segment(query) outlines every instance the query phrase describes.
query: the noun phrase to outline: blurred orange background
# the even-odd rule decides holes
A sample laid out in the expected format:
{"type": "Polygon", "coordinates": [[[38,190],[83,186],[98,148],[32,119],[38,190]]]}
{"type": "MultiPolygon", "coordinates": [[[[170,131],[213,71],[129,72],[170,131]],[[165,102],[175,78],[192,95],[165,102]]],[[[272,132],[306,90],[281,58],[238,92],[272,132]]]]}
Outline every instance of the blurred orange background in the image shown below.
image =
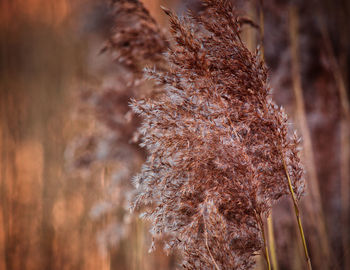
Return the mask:
{"type": "MultiPolygon", "coordinates": [[[[108,167],[96,167],[89,176],[70,173],[65,156],[67,148],[77,135],[88,133],[96,120],[89,114],[82,120],[76,117],[79,100],[78,95],[79,89],[93,85],[100,85],[105,72],[110,68],[110,59],[98,54],[108,33],[108,7],[103,1],[83,0],[1,0],[0,5],[0,41],[1,51],[0,74],[0,261],[0,270],[74,269],[91,270],[142,270],[158,270],[176,269],[176,255],[168,256],[159,249],[152,253],[148,253],[151,241],[147,225],[136,219],[130,221],[130,231],[126,239],[122,239],[118,245],[105,247],[99,241],[99,236],[113,218],[108,215],[99,221],[91,218],[91,209],[98,203],[104,200],[106,193],[108,167]]],[[[348,134],[343,138],[334,139],[336,157],[320,150],[315,154],[322,198],[324,205],[330,197],[335,198],[325,209],[328,229],[334,235],[329,237],[333,241],[335,257],[339,267],[344,264],[341,258],[350,256],[338,246],[341,228],[334,219],[340,216],[340,201],[341,185],[332,181],[341,177],[341,158],[339,153],[342,145],[349,146],[348,134]],[[325,157],[334,162],[334,171],[323,169],[325,157]],[[328,177],[330,181],[321,182],[328,177]]],[[[318,99],[313,96],[313,92],[305,92],[306,112],[311,122],[316,120],[314,97],[320,104],[319,114],[327,114],[330,108],[341,107],[338,95],[333,92],[330,97],[325,94],[318,99]],[[336,101],[327,107],[334,97],[336,101]]],[[[141,0],[162,27],[167,28],[167,19],[159,5],[183,10],[183,6],[192,1],[162,0],[141,0]]],[[[326,118],[312,130],[313,146],[327,145],[329,138],[325,135],[328,122],[339,128],[342,112],[333,117],[326,118]],[[317,128],[323,129],[324,137],[317,128]]],[[[348,225],[349,182],[345,178],[345,209],[345,218],[348,225]]],[[[255,38],[251,38],[251,30],[247,30],[243,35],[249,47],[254,48],[255,38]]],[[[315,88],[324,89],[330,74],[316,80],[315,88]]],[[[300,244],[292,243],[293,255],[284,255],[289,258],[300,253],[300,244]]],[[[300,261],[293,259],[289,269],[301,269],[300,261]]],[[[282,102],[291,98],[292,94],[284,92],[278,96],[282,102]]],[[[293,115],[298,113],[292,101],[286,109],[293,115]]],[[[349,169],[345,155],[345,175],[349,169]]],[[[349,245],[348,237],[343,246],[349,245]]],[[[321,258],[323,254],[314,251],[321,258]]],[[[292,232],[294,227],[287,227],[292,232]]],[[[319,61],[328,62],[326,58],[319,61]]]]}

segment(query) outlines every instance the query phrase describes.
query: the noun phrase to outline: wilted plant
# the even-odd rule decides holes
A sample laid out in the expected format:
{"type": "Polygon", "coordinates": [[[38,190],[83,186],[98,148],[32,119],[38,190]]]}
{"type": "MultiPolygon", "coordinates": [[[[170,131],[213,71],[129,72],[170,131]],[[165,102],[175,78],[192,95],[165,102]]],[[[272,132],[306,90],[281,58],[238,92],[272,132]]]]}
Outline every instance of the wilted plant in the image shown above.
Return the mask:
{"type": "Polygon", "coordinates": [[[240,40],[240,19],[227,1],[219,0],[205,1],[206,8],[203,13],[181,20],[166,10],[170,18],[175,44],[168,52],[166,57],[171,66],[170,71],[149,71],[150,76],[165,86],[165,93],[156,99],[146,99],[132,102],[133,109],[145,119],[140,130],[143,135],[142,144],[148,151],[149,157],[134,182],[139,191],[133,207],[145,207],[145,216],[153,221],[152,235],[164,234],[168,236],[167,240],[168,248],[179,248],[184,257],[183,268],[191,269],[248,269],[255,263],[252,257],[264,247],[264,217],[280,197],[289,193],[288,181],[298,200],[304,191],[303,171],[298,155],[298,137],[290,135],[287,117],[283,110],[272,101],[267,83],[267,71],[257,52],[251,53],[240,40]]]}

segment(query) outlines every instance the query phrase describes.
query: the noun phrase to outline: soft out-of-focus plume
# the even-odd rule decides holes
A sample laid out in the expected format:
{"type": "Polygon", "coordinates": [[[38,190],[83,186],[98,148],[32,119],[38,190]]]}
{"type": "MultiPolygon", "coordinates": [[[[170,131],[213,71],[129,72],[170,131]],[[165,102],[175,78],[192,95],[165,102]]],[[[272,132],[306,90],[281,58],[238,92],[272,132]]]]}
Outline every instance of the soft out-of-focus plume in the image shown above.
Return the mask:
{"type": "Polygon", "coordinates": [[[91,216],[97,220],[105,220],[106,215],[113,220],[113,225],[109,224],[99,235],[99,243],[104,243],[108,246],[114,245],[127,235],[130,224],[130,217],[128,217],[128,199],[132,191],[131,178],[139,168],[144,159],[144,151],[136,144],[135,131],[139,124],[138,117],[134,116],[128,105],[130,98],[149,96],[154,90],[154,85],[143,82],[143,69],[146,64],[154,63],[160,69],[162,65],[162,54],[168,46],[166,39],[154,20],[139,1],[124,0],[120,1],[110,1],[110,7],[112,15],[112,26],[109,37],[100,53],[109,55],[113,66],[109,74],[103,77],[101,86],[85,88],[81,94],[81,104],[79,108],[82,118],[86,120],[88,115],[90,115],[87,131],[83,136],[76,138],[66,152],[70,165],[75,172],[81,172],[96,176],[96,172],[102,171],[101,181],[106,183],[106,193],[103,201],[99,203],[92,209],[91,216]],[[117,215],[110,213],[117,212],[117,215]]]}
{"type": "Polygon", "coordinates": [[[135,177],[135,184],[138,189],[138,195],[134,207],[144,207],[146,216],[153,222],[152,235],[162,234],[168,235],[167,245],[171,248],[179,248],[184,257],[183,268],[189,269],[247,269],[253,265],[252,256],[262,248],[263,217],[280,197],[288,193],[288,187],[283,162],[286,161],[288,173],[291,177],[293,188],[299,199],[304,190],[303,170],[298,157],[298,140],[296,136],[290,136],[291,131],[284,111],[271,100],[266,68],[257,51],[253,54],[245,47],[240,38],[240,21],[231,5],[227,1],[217,0],[204,1],[206,6],[204,13],[182,20],[173,15],[169,10],[165,10],[170,18],[175,44],[167,53],[166,58],[171,67],[169,72],[159,71],[149,71],[150,76],[165,86],[165,93],[156,99],[145,99],[133,102],[133,110],[144,118],[140,132],[143,136],[141,145],[148,150],[148,158],[139,175],[135,177]]]}
{"type": "Polygon", "coordinates": [[[137,1],[123,0],[112,0],[112,7],[114,20],[110,38],[103,49],[111,51],[114,55],[115,60],[126,66],[131,68],[140,73],[146,64],[159,65],[162,63],[163,59],[162,53],[168,45],[163,34],[153,18],[150,15],[148,11],[141,2],[137,1]]]}

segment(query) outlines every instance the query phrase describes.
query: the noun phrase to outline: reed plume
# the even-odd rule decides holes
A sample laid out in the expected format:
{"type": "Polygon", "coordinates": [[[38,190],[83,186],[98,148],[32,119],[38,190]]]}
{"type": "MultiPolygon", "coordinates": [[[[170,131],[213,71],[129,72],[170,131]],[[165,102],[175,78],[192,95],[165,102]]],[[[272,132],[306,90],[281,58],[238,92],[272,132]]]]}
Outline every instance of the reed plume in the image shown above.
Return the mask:
{"type": "Polygon", "coordinates": [[[113,14],[113,26],[109,37],[102,51],[108,50],[114,54],[114,59],[118,62],[132,70],[134,74],[142,74],[143,68],[146,64],[150,64],[158,66],[163,62],[163,57],[162,52],[164,52],[168,45],[164,34],[143,4],[137,0],[111,0],[111,7],[113,14]]]}
{"type": "MultiPolygon", "coordinates": [[[[128,104],[130,98],[144,96],[153,91],[152,85],[144,85],[143,72],[144,65],[152,63],[160,70],[163,57],[162,53],[167,49],[168,44],[163,34],[155,21],[150,15],[141,2],[132,0],[122,0],[118,1],[110,0],[109,7],[112,11],[111,17],[112,25],[108,38],[100,52],[109,55],[116,63],[109,69],[113,71],[102,77],[101,85],[84,88],[81,94],[80,110],[85,118],[87,114],[92,114],[94,125],[92,135],[84,134],[80,141],[74,143],[68,153],[71,158],[75,168],[89,168],[94,163],[102,160],[105,165],[106,161],[114,162],[125,161],[129,164],[134,157],[122,154],[126,152],[130,154],[142,150],[135,144],[131,143],[139,120],[131,114],[128,104]]],[[[143,153],[139,153],[140,157],[142,159],[143,153]]]]}
{"type": "Polygon", "coordinates": [[[166,58],[171,67],[168,72],[149,70],[149,76],[165,86],[164,93],[156,98],[133,101],[132,108],[144,118],[140,131],[143,136],[141,145],[148,150],[148,158],[139,174],[133,179],[139,192],[134,204],[135,208],[143,207],[145,216],[153,222],[152,234],[156,236],[160,234],[167,235],[167,247],[179,249],[183,255],[183,268],[188,269],[248,269],[254,265],[253,256],[264,247],[264,218],[280,197],[289,193],[285,169],[290,177],[293,190],[299,200],[304,190],[303,170],[298,155],[299,139],[292,132],[285,112],[272,101],[268,84],[267,69],[257,52],[251,53],[240,40],[240,19],[229,2],[222,0],[205,0],[205,11],[181,20],[168,10],[164,11],[169,15],[175,44],[167,53],[166,58]]]}
{"type": "Polygon", "coordinates": [[[102,48],[100,58],[107,55],[106,59],[115,61],[107,62],[109,72],[101,77],[102,85],[92,86],[82,90],[79,105],[79,115],[83,120],[88,122],[89,126],[81,136],[77,137],[66,151],[67,157],[72,165],[73,172],[86,173],[94,177],[102,173],[105,189],[103,199],[92,207],[91,216],[98,222],[103,223],[104,229],[98,232],[103,249],[109,246],[115,246],[125,237],[129,235],[131,218],[129,214],[127,201],[133,192],[131,181],[132,176],[139,170],[145,156],[144,151],[135,142],[135,133],[140,121],[138,117],[132,114],[128,105],[130,98],[147,96],[154,92],[154,86],[143,81],[144,65],[152,63],[161,70],[164,65],[162,53],[166,50],[168,43],[158,25],[141,2],[133,0],[119,0],[117,1],[109,1],[111,27],[107,40],[102,48]],[[109,222],[105,222],[107,216],[109,222]]]}

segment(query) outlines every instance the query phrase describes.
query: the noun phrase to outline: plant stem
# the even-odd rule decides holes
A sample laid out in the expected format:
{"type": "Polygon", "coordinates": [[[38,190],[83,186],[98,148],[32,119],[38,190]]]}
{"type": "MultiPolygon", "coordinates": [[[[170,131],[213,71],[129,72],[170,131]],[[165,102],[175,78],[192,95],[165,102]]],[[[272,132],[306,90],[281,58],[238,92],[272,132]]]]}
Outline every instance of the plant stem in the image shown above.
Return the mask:
{"type": "MultiPolygon", "coordinates": [[[[302,90],[302,82],[300,70],[299,57],[298,34],[298,13],[296,7],[292,6],[290,7],[289,18],[291,55],[293,83],[293,88],[295,96],[296,112],[301,131],[303,138],[305,161],[306,166],[308,169],[308,180],[310,195],[306,198],[308,199],[306,206],[310,214],[310,218],[314,227],[317,229],[317,241],[320,241],[320,248],[315,251],[322,254],[318,254],[323,260],[323,265],[327,270],[330,266],[332,257],[329,246],[325,221],[322,208],[322,204],[314,157],[310,132],[307,123],[304,105],[304,102],[302,90]]],[[[286,164],[285,158],[283,159],[285,169],[288,180],[290,183],[290,180],[286,164]]],[[[302,229],[300,220],[298,220],[299,231],[302,235],[302,229]]],[[[293,200],[295,206],[299,209],[296,203],[296,197],[293,200]]],[[[306,245],[305,243],[304,248],[305,254],[307,254],[306,245]]]]}
{"type": "Polygon", "coordinates": [[[266,239],[264,225],[263,221],[260,217],[260,224],[263,238],[264,244],[264,251],[265,251],[264,253],[268,268],[268,270],[271,270],[271,265],[269,255],[269,251],[266,239]]]}
{"type": "Polygon", "coordinates": [[[274,229],[273,224],[272,211],[267,219],[268,239],[268,241],[271,258],[272,267],[274,270],[278,270],[278,264],[276,250],[275,246],[274,229]]]}
{"type": "MultiPolygon", "coordinates": [[[[268,240],[269,238],[268,244],[268,248],[265,243],[266,253],[269,250],[271,254],[272,265],[274,270],[278,270],[277,256],[275,246],[274,232],[273,225],[272,212],[271,212],[267,219],[268,233],[268,240]]],[[[260,0],[259,3],[259,10],[260,32],[261,52],[261,59],[265,62],[264,41],[264,21],[263,4],[262,0],[260,0]]]]}
{"type": "Polygon", "coordinates": [[[308,265],[308,269],[311,270],[312,270],[312,268],[311,261],[309,256],[306,242],[303,228],[300,217],[300,212],[297,201],[292,185],[291,181],[286,164],[284,156],[283,157],[283,164],[286,174],[288,180],[288,184],[291,195],[293,201],[294,209],[298,225],[299,230],[301,237],[303,245],[305,256],[308,265]]]}
{"type": "Polygon", "coordinates": [[[259,9],[259,15],[260,33],[261,51],[261,58],[263,61],[265,57],[264,46],[264,22],[263,5],[262,7],[263,3],[262,0],[260,0],[259,9]]]}
{"type": "Polygon", "coordinates": [[[340,66],[336,57],[334,51],[325,23],[321,20],[321,29],[325,44],[325,45],[330,61],[336,86],[339,93],[342,110],[340,125],[341,124],[340,130],[341,134],[341,196],[341,204],[342,208],[341,213],[342,233],[344,260],[345,269],[350,269],[350,258],[349,254],[350,250],[349,241],[349,217],[350,179],[350,170],[349,166],[350,162],[350,145],[349,141],[350,131],[349,127],[350,119],[350,108],[346,85],[340,66]]]}

